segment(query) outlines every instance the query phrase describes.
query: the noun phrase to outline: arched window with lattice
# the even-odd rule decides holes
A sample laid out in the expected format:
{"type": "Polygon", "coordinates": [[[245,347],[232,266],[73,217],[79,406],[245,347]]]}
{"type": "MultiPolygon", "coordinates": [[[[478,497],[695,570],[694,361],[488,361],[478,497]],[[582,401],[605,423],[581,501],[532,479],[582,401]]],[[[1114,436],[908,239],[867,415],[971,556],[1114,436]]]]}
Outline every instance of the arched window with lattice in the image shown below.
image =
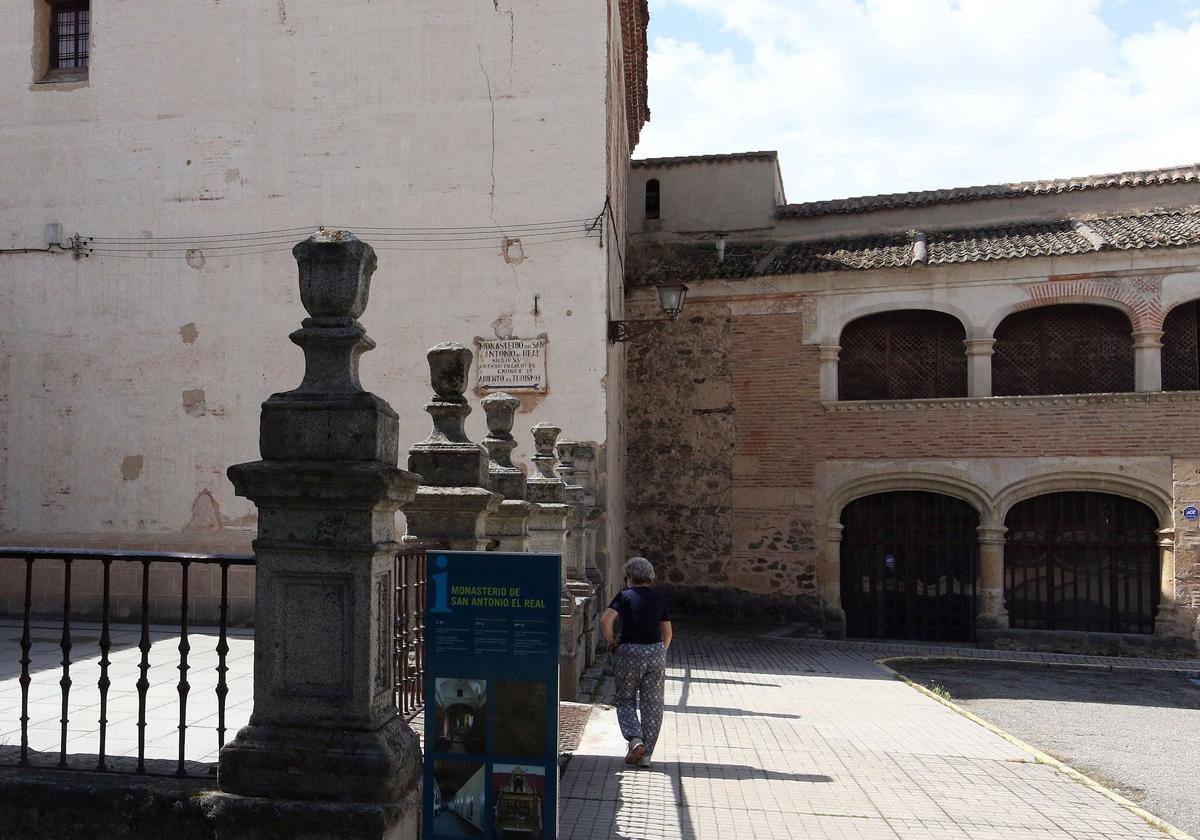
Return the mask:
{"type": "Polygon", "coordinates": [[[841,335],[838,371],[838,395],[840,400],[872,400],[962,397],[967,394],[967,370],[964,325],[951,315],[927,310],[895,310],[855,319],[844,328],[841,335]]]}
{"type": "Polygon", "coordinates": [[[1134,354],[1129,320],[1121,311],[1107,306],[1084,304],[1060,304],[1015,313],[1004,319],[996,330],[992,371],[994,396],[1133,392],[1134,388],[1134,354]]]}
{"type": "Polygon", "coordinates": [[[1200,390],[1200,301],[1193,301],[1177,306],[1170,311],[1163,324],[1162,352],[1162,390],[1167,391],[1200,390]]]}

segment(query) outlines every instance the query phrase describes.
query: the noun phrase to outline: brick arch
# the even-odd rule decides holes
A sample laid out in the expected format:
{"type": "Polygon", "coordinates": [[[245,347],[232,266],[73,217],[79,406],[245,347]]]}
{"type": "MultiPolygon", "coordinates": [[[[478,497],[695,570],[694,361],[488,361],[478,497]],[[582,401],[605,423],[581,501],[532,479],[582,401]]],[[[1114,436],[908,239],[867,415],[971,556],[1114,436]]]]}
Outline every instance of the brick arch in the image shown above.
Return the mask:
{"type": "Polygon", "coordinates": [[[1172,498],[1170,492],[1153,484],[1122,475],[1100,471],[1068,471],[1024,478],[1005,487],[996,495],[996,511],[999,522],[1004,522],[1013,506],[1020,502],[1039,496],[1059,492],[1094,492],[1119,496],[1143,503],[1153,511],[1158,518],[1160,530],[1173,527],[1172,498]]]}
{"type": "Polygon", "coordinates": [[[855,500],[880,493],[904,491],[937,493],[964,501],[979,513],[981,525],[996,522],[996,508],[990,496],[978,485],[954,475],[927,470],[919,472],[878,473],[849,480],[843,483],[827,497],[826,520],[833,529],[839,529],[843,509],[855,500]]]}
{"type": "Polygon", "coordinates": [[[891,312],[910,310],[937,312],[953,317],[961,323],[968,338],[974,335],[975,323],[963,309],[941,302],[928,301],[919,299],[910,301],[893,299],[857,306],[844,313],[827,325],[823,325],[821,334],[825,337],[813,343],[824,345],[838,345],[842,334],[847,326],[853,322],[865,317],[891,312]]]}
{"type": "Polygon", "coordinates": [[[1007,316],[1020,311],[1057,304],[1087,304],[1107,306],[1119,309],[1129,318],[1133,333],[1161,329],[1165,313],[1162,301],[1162,277],[1137,277],[1127,278],[1082,278],[1046,281],[1025,287],[1031,298],[994,312],[987,331],[990,336],[1007,316]]]}

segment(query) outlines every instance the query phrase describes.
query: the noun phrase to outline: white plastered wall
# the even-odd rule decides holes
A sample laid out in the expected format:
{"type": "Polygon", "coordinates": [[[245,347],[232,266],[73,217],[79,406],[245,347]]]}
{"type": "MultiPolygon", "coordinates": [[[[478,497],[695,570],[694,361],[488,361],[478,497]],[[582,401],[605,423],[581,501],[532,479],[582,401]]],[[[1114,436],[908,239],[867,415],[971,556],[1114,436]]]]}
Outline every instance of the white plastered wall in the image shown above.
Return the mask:
{"type": "MultiPolygon", "coordinates": [[[[41,247],[44,223],[61,221],[67,234],[164,238],[333,225],[356,227],[483,227],[468,251],[401,251],[375,237],[380,262],[364,323],[380,347],[362,358],[363,384],[389,401],[400,415],[402,450],[428,434],[426,349],[439,341],[498,335],[549,336],[547,396],[528,398],[516,426],[519,462],[532,450],[528,428],[543,419],[563,426],[565,438],[603,442],[606,436],[606,252],[594,238],[524,246],[524,259],[504,258],[499,243],[507,225],[595,217],[606,192],[605,79],[608,49],[605,10],[590,2],[431,0],[400,4],[306,0],[171,4],[142,0],[95,4],[90,75],[86,84],[38,86],[32,77],[33,3],[7,0],[0,4],[0,106],[7,130],[0,137],[0,248],[41,247]]],[[[192,258],[97,254],[82,260],[55,254],[0,255],[0,529],[5,541],[186,545],[244,544],[253,529],[253,505],[235,497],[223,473],[229,464],[257,458],[258,405],[271,393],[298,385],[303,357],[286,338],[304,315],[296,294],[296,269],[285,243],[262,254],[209,250],[192,258]]],[[[476,441],[485,433],[478,407],[468,423],[476,441]]]]}

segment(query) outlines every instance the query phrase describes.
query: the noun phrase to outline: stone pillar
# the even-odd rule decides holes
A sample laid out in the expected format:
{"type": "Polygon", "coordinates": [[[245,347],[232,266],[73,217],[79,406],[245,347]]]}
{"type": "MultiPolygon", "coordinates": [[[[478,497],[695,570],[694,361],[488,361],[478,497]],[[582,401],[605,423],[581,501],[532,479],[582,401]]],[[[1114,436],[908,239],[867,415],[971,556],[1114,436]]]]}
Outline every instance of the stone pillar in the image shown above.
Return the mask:
{"type": "Polygon", "coordinates": [[[838,369],[840,346],[836,345],[822,345],[818,346],[819,370],[819,397],[822,402],[832,402],[838,400],[838,369]]]}
{"type": "Polygon", "coordinates": [[[556,442],[554,449],[557,459],[554,470],[565,486],[564,501],[571,509],[567,521],[568,535],[567,539],[568,555],[564,557],[564,574],[569,586],[573,583],[586,582],[586,574],[584,521],[586,516],[585,491],[583,487],[575,482],[576,469],[575,460],[576,442],[571,441],[556,442]]]}
{"type": "Polygon", "coordinates": [[[834,638],[844,638],[846,631],[846,615],[841,603],[840,579],[841,575],[840,549],[844,527],[838,520],[827,524],[824,559],[817,567],[816,582],[818,596],[824,605],[826,614],[825,631],[827,636],[834,638]]]}
{"type": "Polygon", "coordinates": [[[489,455],[488,476],[488,489],[504,498],[498,509],[487,518],[486,531],[489,549],[505,552],[529,552],[529,541],[527,524],[535,506],[526,500],[526,478],[524,473],[512,463],[511,454],[516,445],[511,432],[516,411],[520,404],[519,399],[498,391],[481,400],[489,432],[483,443],[489,455]]]}
{"type": "Polygon", "coordinates": [[[569,591],[574,597],[576,609],[580,614],[581,632],[579,645],[584,667],[594,661],[597,644],[599,638],[596,587],[588,578],[588,519],[591,508],[587,501],[587,490],[577,479],[580,474],[577,460],[583,448],[582,444],[572,441],[557,442],[555,449],[558,459],[556,472],[566,485],[565,501],[573,509],[568,518],[568,540],[571,550],[571,566],[566,584],[569,591]]]}
{"type": "Polygon", "coordinates": [[[556,458],[554,454],[554,447],[561,429],[546,423],[539,423],[532,428],[536,453],[530,458],[536,472],[526,482],[526,499],[539,505],[529,520],[530,552],[558,553],[563,556],[564,609],[574,602],[566,595],[565,584],[568,577],[568,518],[572,511],[566,503],[566,485],[555,473],[556,458]]]}
{"type": "Polygon", "coordinates": [[[485,488],[488,482],[488,455],[484,448],[468,439],[464,423],[471,410],[464,395],[473,354],[465,345],[447,341],[432,348],[427,353],[434,396],[424,409],[433,417],[433,429],[429,437],[409,450],[409,469],[422,475],[422,482],[412,503],[404,508],[408,524],[406,540],[426,542],[454,550],[484,550],[487,544],[486,521],[488,516],[499,508],[502,497],[485,488]]]}
{"type": "Polygon", "coordinates": [[[992,360],[994,351],[995,339],[991,338],[965,339],[968,369],[968,385],[967,396],[972,397],[992,397],[992,360]]]}
{"type": "Polygon", "coordinates": [[[284,807],[303,816],[312,807],[313,837],[418,837],[421,763],[417,737],[397,713],[393,697],[395,511],[413,497],[420,477],[397,468],[397,415],[385,401],[361,388],[358,375],[359,356],[375,346],[357,319],[365,309],[376,258],[372,248],[344,231],[323,231],[292,250],[298,263],[301,301],[310,316],[289,338],[304,350],[306,370],[297,389],[272,395],[262,406],[259,461],[231,466],[227,472],[237,492],[257,504],[254,703],[250,724],[220,751],[218,783],[221,791],[259,799],[240,799],[244,818],[223,837],[280,837],[268,830],[284,807]],[[331,822],[344,824],[327,834],[315,826],[331,822]],[[362,803],[381,803],[367,817],[362,803]],[[325,800],[321,805],[301,806],[300,800],[325,800]]]}
{"type": "Polygon", "coordinates": [[[1007,529],[1003,526],[991,525],[981,525],[977,528],[979,551],[979,612],[976,618],[976,628],[980,630],[994,630],[1007,629],[1009,625],[1009,617],[1005,607],[1004,556],[1007,529]]]}
{"type": "Polygon", "coordinates": [[[1161,341],[1163,334],[1162,330],[1145,330],[1132,333],[1135,369],[1135,391],[1140,392],[1162,391],[1161,356],[1161,341]]]}
{"type": "Polygon", "coordinates": [[[563,588],[560,598],[560,699],[575,700],[579,690],[579,679],[585,659],[579,655],[579,644],[582,633],[582,613],[576,609],[576,598],[567,588],[567,565],[570,551],[568,520],[573,510],[566,502],[566,485],[555,473],[556,458],[554,454],[554,447],[561,429],[545,422],[532,427],[536,453],[530,458],[537,472],[527,480],[527,499],[537,503],[537,509],[530,519],[529,529],[531,552],[561,553],[563,560],[563,588]]]}
{"type": "Polygon", "coordinates": [[[1180,635],[1175,626],[1177,600],[1175,546],[1175,528],[1165,528],[1157,531],[1160,560],[1160,599],[1155,618],[1155,635],[1171,637],[1180,635]]]}
{"type": "Polygon", "coordinates": [[[586,579],[603,592],[605,576],[599,565],[599,545],[598,534],[605,521],[604,511],[598,501],[595,473],[596,454],[596,445],[581,443],[575,446],[576,473],[575,478],[578,484],[584,488],[584,499],[586,515],[584,521],[584,561],[586,579]]]}

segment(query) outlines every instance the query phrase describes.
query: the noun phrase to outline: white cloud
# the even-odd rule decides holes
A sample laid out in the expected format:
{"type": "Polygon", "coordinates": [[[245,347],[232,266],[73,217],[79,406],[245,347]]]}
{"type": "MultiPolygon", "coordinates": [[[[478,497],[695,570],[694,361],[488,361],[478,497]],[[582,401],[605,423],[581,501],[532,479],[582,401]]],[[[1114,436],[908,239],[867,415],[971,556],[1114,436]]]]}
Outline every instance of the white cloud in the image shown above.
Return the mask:
{"type": "Polygon", "coordinates": [[[1200,21],[1179,29],[1160,22],[1147,32],[1120,38],[1102,20],[1099,0],[743,0],[652,0],[651,13],[679,5],[698,13],[751,48],[708,49],[687,40],[656,36],[650,48],[651,119],[637,151],[638,156],[696,154],[778,148],[790,201],[1175,165],[1200,159],[1200,21]]]}

